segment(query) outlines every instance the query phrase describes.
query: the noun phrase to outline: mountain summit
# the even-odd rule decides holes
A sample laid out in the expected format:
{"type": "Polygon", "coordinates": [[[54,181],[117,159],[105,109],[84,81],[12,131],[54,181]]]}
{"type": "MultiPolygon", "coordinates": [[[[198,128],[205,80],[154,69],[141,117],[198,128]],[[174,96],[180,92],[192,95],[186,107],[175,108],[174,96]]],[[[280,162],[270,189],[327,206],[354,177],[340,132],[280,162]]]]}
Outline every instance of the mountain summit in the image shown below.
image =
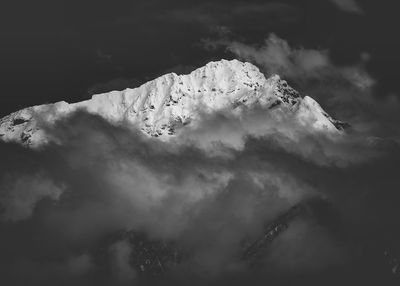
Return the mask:
{"type": "Polygon", "coordinates": [[[211,62],[187,75],[178,75],[174,73],[165,74],[136,88],[93,95],[91,99],[75,103],[68,103],[63,101],[52,104],[40,105],[26,108],[13,113],[0,119],[0,140],[8,142],[15,142],[32,147],[38,147],[51,141],[43,128],[43,124],[52,124],[78,110],[84,110],[92,114],[99,115],[112,124],[126,122],[140,128],[145,134],[167,140],[172,136],[176,136],[176,127],[195,123],[203,115],[225,110],[233,112],[256,107],[263,108],[271,112],[278,110],[293,114],[303,126],[330,133],[341,132],[343,124],[328,115],[315,100],[308,96],[302,97],[276,74],[266,79],[257,67],[249,63],[236,60],[223,60],[215,62],[211,62]]]}

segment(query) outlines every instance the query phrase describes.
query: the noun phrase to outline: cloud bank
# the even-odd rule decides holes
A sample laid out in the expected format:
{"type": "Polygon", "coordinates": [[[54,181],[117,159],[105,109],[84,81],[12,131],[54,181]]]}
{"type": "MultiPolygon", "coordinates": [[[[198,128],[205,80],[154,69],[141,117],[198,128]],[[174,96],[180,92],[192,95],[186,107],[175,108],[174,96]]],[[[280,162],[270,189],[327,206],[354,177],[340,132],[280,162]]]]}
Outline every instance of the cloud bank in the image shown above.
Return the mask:
{"type": "Polygon", "coordinates": [[[397,111],[400,107],[399,101],[395,95],[388,95],[376,94],[375,84],[376,80],[367,73],[366,65],[370,57],[368,54],[360,54],[360,61],[350,65],[339,65],[334,63],[329,54],[329,50],[324,50],[300,47],[293,47],[285,40],[280,38],[273,33],[260,45],[253,45],[223,38],[215,40],[206,39],[202,42],[206,49],[215,49],[224,48],[239,58],[253,63],[260,67],[266,75],[279,74],[284,78],[303,95],[309,94],[320,103],[329,114],[336,118],[350,123],[353,129],[366,135],[386,138],[391,137],[398,142],[400,131],[397,123],[400,119],[397,111]]]}
{"type": "MultiPolygon", "coordinates": [[[[121,231],[133,230],[144,234],[153,241],[172,241],[178,245],[184,257],[179,265],[170,267],[162,279],[168,283],[186,283],[195,277],[199,283],[227,283],[231,281],[274,281],[284,274],[288,281],[298,273],[311,276],[328,270],[332,265],[338,269],[336,275],[352,261],[365,259],[351,249],[361,242],[352,238],[367,234],[371,226],[382,228],[374,215],[378,215],[391,224],[398,213],[397,208],[388,208],[385,201],[396,198],[398,183],[394,167],[399,157],[397,146],[389,151],[383,144],[366,144],[363,140],[351,137],[339,140],[301,128],[288,118],[282,122],[275,122],[261,111],[254,110],[236,119],[223,112],[203,119],[196,127],[179,130],[179,138],[169,143],[146,137],[127,126],[113,126],[98,117],[79,112],[48,129],[61,145],[52,145],[40,152],[3,144],[1,150],[2,162],[1,190],[2,220],[0,227],[5,235],[0,238],[4,279],[15,285],[25,285],[29,280],[39,285],[49,285],[62,279],[65,285],[126,285],[132,283],[150,283],[134,262],[138,251],[122,237],[114,236],[121,231]],[[241,242],[246,238],[255,239],[262,234],[263,226],[298,203],[306,204],[310,210],[308,215],[300,218],[272,243],[265,255],[259,270],[250,268],[241,258],[241,242]],[[386,198],[378,207],[374,201],[378,193],[386,198]],[[383,193],[377,182],[383,178],[387,184],[383,193]],[[318,207],[324,201],[331,211],[326,214],[326,207],[318,207]],[[388,169],[370,167],[384,164],[388,169]],[[377,209],[370,211],[371,204],[377,209]]],[[[381,237],[372,236],[360,244],[376,243],[381,237]]],[[[150,281],[158,284],[157,277],[150,281]]]]}
{"type": "Polygon", "coordinates": [[[319,285],[327,281],[334,283],[349,281],[360,284],[373,281],[392,282],[390,270],[384,267],[384,251],[397,252],[399,210],[397,204],[400,184],[397,172],[400,160],[397,129],[389,119],[398,117],[385,102],[377,102],[373,96],[373,82],[361,65],[338,67],[330,60],[328,51],[293,48],[284,40],[272,35],[263,45],[256,47],[237,42],[221,41],[212,44],[225,47],[240,57],[257,63],[267,74],[280,73],[296,85],[307,91],[335,113],[343,115],[354,127],[346,133],[333,135],[317,131],[300,124],[288,114],[273,117],[263,109],[243,110],[238,115],[226,110],[213,114],[205,114],[197,124],[177,129],[177,139],[167,142],[144,136],[141,132],[123,123],[115,126],[98,117],[79,111],[51,126],[43,126],[56,143],[36,151],[9,144],[2,144],[0,150],[0,228],[1,276],[5,285],[146,285],[157,284],[185,285],[190,282],[200,285],[233,285],[254,284],[291,285],[297,280],[309,285],[319,285]],[[261,254],[262,260],[254,267],[243,260],[243,241],[255,241],[264,236],[265,227],[297,204],[305,208],[304,214],[294,218],[261,254]],[[154,261],[158,275],[147,275],[144,270],[154,261]],[[146,240],[136,239],[142,235],[146,240]]]}

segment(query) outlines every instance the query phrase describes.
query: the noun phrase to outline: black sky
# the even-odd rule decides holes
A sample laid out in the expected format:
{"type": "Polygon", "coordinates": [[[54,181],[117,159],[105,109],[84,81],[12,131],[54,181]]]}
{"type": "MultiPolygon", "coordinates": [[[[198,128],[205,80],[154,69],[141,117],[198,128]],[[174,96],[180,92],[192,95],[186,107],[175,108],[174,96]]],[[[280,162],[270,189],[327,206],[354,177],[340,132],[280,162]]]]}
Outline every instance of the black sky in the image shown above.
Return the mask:
{"type": "Polygon", "coordinates": [[[135,86],[167,71],[186,72],[211,60],[234,57],[223,49],[211,51],[204,49],[201,39],[217,39],[223,35],[250,44],[261,44],[271,32],[288,41],[290,45],[309,48],[328,49],[333,60],[338,64],[351,64],[359,61],[361,53],[367,53],[371,56],[366,69],[378,80],[378,97],[398,92],[398,75],[400,39],[396,35],[396,27],[400,26],[400,20],[397,16],[396,1],[359,1],[360,12],[342,10],[332,1],[309,0],[257,1],[226,1],[158,0],[136,1],[61,1],[15,1],[6,4],[1,13],[0,42],[1,109],[0,116],[27,106],[63,100],[73,102],[89,98],[91,93],[135,86]]]}

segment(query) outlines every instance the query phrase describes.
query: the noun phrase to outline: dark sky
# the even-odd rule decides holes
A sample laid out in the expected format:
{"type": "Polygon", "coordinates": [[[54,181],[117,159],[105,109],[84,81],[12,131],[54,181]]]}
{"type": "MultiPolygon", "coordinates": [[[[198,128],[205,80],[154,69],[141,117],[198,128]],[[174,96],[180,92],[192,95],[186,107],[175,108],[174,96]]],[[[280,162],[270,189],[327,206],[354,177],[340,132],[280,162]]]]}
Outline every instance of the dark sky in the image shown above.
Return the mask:
{"type": "Polygon", "coordinates": [[[290,45],[329,50],[332,58],[337,64],[351,64],[359,60],[361,53],[368,53],[370,57],[367,68],[369,73],[378,80],[378,97],[397,92],[400,41],[395,29],[400,26],[400,19],[397,15],[396,1],[359,1],[355,10],[352,0],[305,0],[259,1],[214,0],[210,1],[176,0],[72,1],[12,1],[2,8],[0,20],[0,63],[1,89],[0,116],[27,106],[63,100],[71,102],[89,98],[91,93],[134,86],[169,71],[184,73],[211,60],[234,57],[224,49],[206,50],[202,44],[202,39],[218,39],[223,34],[231,39],[254,45],[261,44],[271,32],[288,41],[290,45]]]}

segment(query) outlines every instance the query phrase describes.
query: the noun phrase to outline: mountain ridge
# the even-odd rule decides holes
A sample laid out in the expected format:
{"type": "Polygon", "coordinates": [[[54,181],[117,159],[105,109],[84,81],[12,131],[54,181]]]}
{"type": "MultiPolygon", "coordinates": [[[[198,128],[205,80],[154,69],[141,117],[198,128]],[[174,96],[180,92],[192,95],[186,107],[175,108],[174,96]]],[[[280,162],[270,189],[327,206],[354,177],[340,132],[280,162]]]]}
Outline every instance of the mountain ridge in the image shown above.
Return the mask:
{"type": "Polygon", "coordinates": [[[275,75],[266,78],[257,67],[250,63],[233,60],[222,60],[209,63],[185,75],[178,75],[174,73],[169,73],[147,82],[137,88],[128,88],[121,91],[113,91],[93,95],[91,99],[75,103],[69,103],[62,101],[50,104],[39,105],[22,109],[0,119],[0,140],[7,142],[15,142],[26,146],[37,147],[44,145],[51,140],[40,125],[44,123],[51,124],[78,110],[83,110],[100,116],[113,124],[127,122],[141,129],[145,134],[165,140],[176,135],[176,127],[190,124],[194,125],[199,119],[201,113],[210,114],[226,109],[234,113],[239,113],[245,109],[250,109],[258,106],[272,112],[276,109],[286,112],[293,113],[301,124],[320,131],[331,133],[337,133],[343,131],[343,123],[330,117],[315,100],[308,96],[302,98],[299,93],[288,85],[286,81],[275,75]]]}

